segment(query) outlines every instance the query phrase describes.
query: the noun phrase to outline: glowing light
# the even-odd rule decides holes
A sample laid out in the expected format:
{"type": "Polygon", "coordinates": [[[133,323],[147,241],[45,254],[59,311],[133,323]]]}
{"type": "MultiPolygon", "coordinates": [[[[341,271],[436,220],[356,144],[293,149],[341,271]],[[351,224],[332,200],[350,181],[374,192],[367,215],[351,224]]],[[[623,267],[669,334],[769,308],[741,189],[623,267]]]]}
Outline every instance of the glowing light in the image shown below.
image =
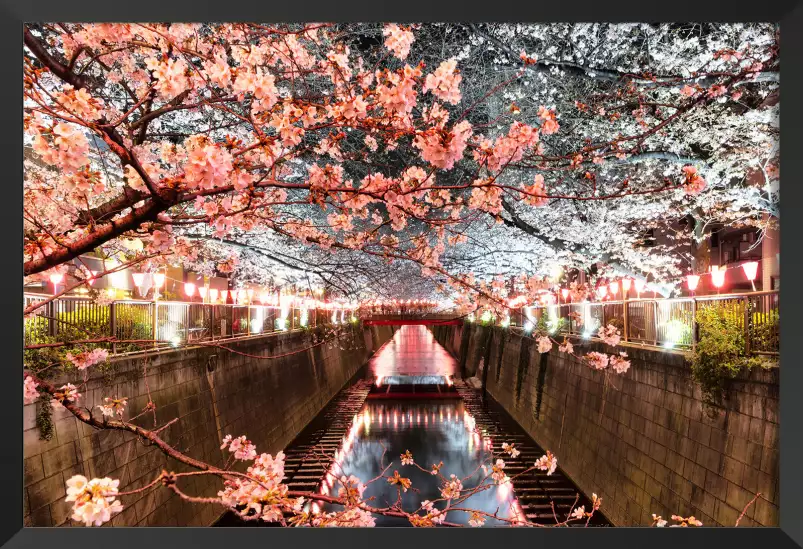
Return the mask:
{"type": "Polygon", "coordinates": [[[561,289],[561,294],[565,301],[568,298],[570,291],[568,288],[565,288],[561,289]]]}
{"type": "Polygon", "coordinates": [[[96,280],[96,275],[97,277],[98,271],[90,271],[91,275],[88,280],[89,285],[92,286],[96,280]]]}
{"type": "Polygon", "coordinates": [[[194,295],[196,287],[194,283],[185,283],[184,286],[184,290],[186,294],[188,297],[192,297],[194,295]]]}
{"type": "Polygon", "coordinates": [[[635,284],[635,288],[638,294],[640,294],[643,290],[645,286],[646,282],[645,280],[641,279],[635,279],[634,284],[635,284]]]}
{"type": "Polygon", "coordinates": [[[153,276],[153,282],[156,288],[161,288],[165,282],[166,277],[165,273],[154,273],[153,276]]]}
{"type": "Polygon", "coordinates": [[[206,299],[206,297],[208,289],[206,286],[199,286],[198,289],[199,294],[202,299],[206,299]]]}
{"type": "Polygon", "coordinates": [[[691,291],[695,291],[698,285],[700,279],[700,275],[688,275],[687,278],[687,285],[689,290],[691,291]]]}
{"type": "Polygon", "coordinates": [[[550,274],[551,278],[556,279],[560,277],[563,271],[561,266],[557,264],[553,264],[550,270],[550,274]]]}
{"type": "Polygon", "coordinates": [[[600,299],[604,299],[607,295],[608,287],[604,285],[602,285],[597,288],[597,293],[600,299]]]}
{"type": "Polygon", "coordinates": [[[229,291],[227,290],[222,290],[221,293],[221,299],[223,303],[226,303],[228,299],[229,291]]]}
{"type": "Polygon", "coordinates": [[[714,266],[712,269],[711,275],[712,277],[712,282],[715,287],[719,289],[724,285],[725,279],[725,269],[714,266]]]}
{"type": "Polygon", "coordinates": [[[754,262],[747,262],[742,265],[744,271],[747,277],[751,282],[756,279],[758,266],[758,262],[752,261],[754,262]]]}
{"type": "Polygon", "coordinates": [[[608,287],[612,296],[616,296],[617,295],[619,290],[619,286],[618,282],[611,282],[608,287]]]}
{"type": "Polygon", "coordinates": [[[210,289],[209,292],[209,296],[210,302],[216,302],[218,298],[219,291],[216,289],[210,289]]]}
{"type": "Polygon", "coordinates": [[[145,274],[143,273],[132,273],[132,276],[135,286],[140,287],[143,285],[145,274]]]}
{"type": "Polygon", "coordinates": [[[467,319],[468,322],[474,322],[475,318],[475,317],[474,313],[472,313],[468,315],[466,319],[467,319]]]}
{"type": "Polygon", "coordinates": [[[181,340],[180,336],[176,335],[171,338],[170,337],[170,342],[173,347],[177,347],[181,344],[181,340]]]}
{"type": "Polygon", "coordinates": [[[246,292],[249,302],[251,302],[253,301],[254,291],[253,289],[249,288],[246,292]]]}
{"type": "Polygon", "coordinates": [[[64,277],[65,276],[61,273],[55,273],[50,275],[50,280],[54,285],[54,286],[59,284],[63,281],[64,277]]]}
{"type": "Polygon", "coordinates": [[[299,318],[300,325],[305,328],[308,324],[308,310],[306,309],[302,309],[300,315],[300,320],[299,318]]]}
{"type": "Polygon", "coordinates": [[[526,320],[523,327],[526,333],[527,332],[531,332],[534,328],[535,326],[533,322],[529,320],[526,320]]]}
{"type": "Polygon", "coordinates": [[[487,322],[491,320],[492,316],[490,312],[490,311],[487,310],[482,314],[481,319],[483,322],[487,322]]]}
{"type": "Polygon", "coordinates": [[[106,293],[107,293],[108,296],[113,298],[116,297],[116,289],[114,288],[108,288],[106,293]]]}
{"type": "Polygon", "coordinates": [[[632,280],[629,278],[625,278],[621,281],[623,292],[629,292],[631,286],[632,280]]]}
{"type": "Polygon", "coordinates": [[[507,316],[501,321],[500,325],[503,327],[508,327],[510,324],[510,318],[511,317],[507,316]]]}

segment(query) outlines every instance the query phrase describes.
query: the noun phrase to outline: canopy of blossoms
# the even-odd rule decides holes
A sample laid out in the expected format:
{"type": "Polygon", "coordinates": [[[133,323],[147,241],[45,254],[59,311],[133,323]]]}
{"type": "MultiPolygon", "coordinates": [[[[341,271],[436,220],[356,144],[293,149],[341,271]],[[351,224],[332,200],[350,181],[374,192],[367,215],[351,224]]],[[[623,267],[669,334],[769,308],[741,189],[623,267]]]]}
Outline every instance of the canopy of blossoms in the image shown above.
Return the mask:
{"type": "Polygon", "coordinates": [[[339,293],[408,297],[443,292],[496,303],[512,290],[497,280],[519,277],[526,292],[555,263],[584,269],[598,263],[616,272],[667,280],[678,274],[676,251],[639,247],[644,232],[690,218],[694,230],[677,236],[677,243],[704,237],[711,223],[748,224],[764,229],[777,221],[779,47],[776,25],[516,24],[164,24],[120,24],[39,24],[26,26],[24,55],[25,227],[24,272],[27,277],[44,276],[84,253],[137,250],[146,271],[170,261],[203,272],[229,272],[245,280],[314,278],[339,293]],[[404,280],[407,287],[388,289],[388,280],[404,280]]]}

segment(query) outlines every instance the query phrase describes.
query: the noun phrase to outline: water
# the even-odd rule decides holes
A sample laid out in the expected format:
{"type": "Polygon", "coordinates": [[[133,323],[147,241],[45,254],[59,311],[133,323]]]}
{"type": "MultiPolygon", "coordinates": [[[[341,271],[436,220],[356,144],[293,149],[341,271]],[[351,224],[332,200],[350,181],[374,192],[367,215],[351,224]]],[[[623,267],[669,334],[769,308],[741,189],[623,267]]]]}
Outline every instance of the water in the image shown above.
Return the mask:
{"type": "MultiPolygon", "coordinates": [[[[442,499],[439,478],[412,465],[401,465],[400,455],[409,450],[417,464],[428,471],[436,464],[443,463],[440,473],[448,479],[452,473],[462,480],[465,489],[476,487],[485,475],[479,467],[491,457],[488,440],[473,432],[473,419],[465,411],[461,400],[447,401],[367,401],[357,418],[353,428],[321,489],[321,493],[335,495],[340,487],[336,477],[354,475],[364,482],[379,476],[386,465],[392,461],[392,465],[385,474],[391,476],[396,472],[412,481],[411,489],[402,493],[402,508],[407,511],[418,509],[422,502],[442,499]]],[[[508,485],[494,486],[471,496],[457,506],[492,513],[504,518],[509,517],[513,494],[508,485]]],[[[366,487],[363,497],[373,507],[387,507],[398,499],[398,488],[381,478],[366,487]]],[[[410,526],[408,519],[401,517],[376,516],[376,526],[410,526]]],[[[461,511],[450,511],[445,519],[450,523],[468,524],[469,514],[461,511]]],[[[487,519],[486,526],[503,525],[502,521],[487,519]]],[[[445,509],[446,501],[435,503],[438,509],[445,509]]],[[[323,506],[323,511],[333,511],[337,506],[323,506]]]]}
{"type": "MultiPolygon", "coordinates": [[[[322,493],[336,495],[340,486],[338,477],[353,475],[365,482],[378,477],[389,463],[394,462],[384,475],[393,476],[395,471],[412,482],[411,488],[401,496],[402,508],[407,511],[418,509],[423,501],[443,500],[440,490],[442,479],[430,473],[433,465],[443,463],[440,474],[447,479],[453,474],[461,479],[464,489],[476,487],[486,475],[479,466],[491,464],[490,440],[481,438],[473,429],[473,421],[459,398],[447,400],[368,400],[356,418],[354,424],[321,488],[322,493]],[[426,471],[412,465],[401,465],[401,453],[411,452],[416,463],[426,471]]],[[[406,325],[401,327],[391,340],[373,357],[368,366],[368,374],[377,386],[442,384],[450,385],[459,368],[457,362],[435,339],[427,327],[406,325]]],[[[509,518],[513,499],[509,485],[486,488],[456,506],[492,513],[504,518],[509,518]]],[[[374,507],[387,507],[398,500],[398,488],[382,477],[367,486],[363,496],[374,507]]],[[[410,526],[407,518],[376,515],[376,526],[410,526]]],[[[469,514],[461,511],[450,511],[445,519],[450,523],[468,524],[469,514]]],[[[488,519],[485,526],[502,525],[502,521],[488,519]]],[[[334,510],[339,506],[325,505],[318,508],[326,512],[334,510]]],[[[446,501],[435,503],[438,510],[446,508],[446,501]]]]}
{"type": "Polygon", "coordinates": [[[453,377],[459,370],[457,362],[435,339],[432,333],[424,326],[404,325],[381,349],[372,359],[367,368],[379,386],[385,383],[441,383],[453,377]]]}

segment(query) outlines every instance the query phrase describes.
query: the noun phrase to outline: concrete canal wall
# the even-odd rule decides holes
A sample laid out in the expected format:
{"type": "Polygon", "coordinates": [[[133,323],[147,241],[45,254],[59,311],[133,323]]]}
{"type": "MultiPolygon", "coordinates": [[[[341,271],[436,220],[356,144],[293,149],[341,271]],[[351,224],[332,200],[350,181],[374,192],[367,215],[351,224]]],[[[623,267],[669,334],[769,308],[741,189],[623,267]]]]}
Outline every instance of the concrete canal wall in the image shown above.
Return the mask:
{"type": "MultiPolygon", "coordinates": [[[[141,411],[148,401],[148,391],[157,407],[156,417],[160,425],[174,418],[180,419],[160,434],[165,440],[192,457],[220,466],[224,457],[219,444],[224,435],[246,435],[260,451],[274,454],[285,447],[393,334],[392,326],[365,328],[346,326],[340,340],[313,347],[309,334],[297,332],[260,336],[226,344],[237,352],[264,356],[289,355],[268,361],[240,355],[219,348],[201,347],[173,350],[112,360],[106,373],[94,369],[80,402],[89,408],[101,404],[103,397],[129,397],[126,418],[141,411]]],[[[42,441],[35,421],[39,403],[24,408],[24,525],[29,526],[70,526],[70,504],[64,502],[66,480],[75,474],[120,479],[120,491],[136,489],[152,481],[164,469],[180,472],[190,468],[169,458],[152,446],[146,446],[130,433],[94,430],[61,409],[54,407],[52,440],[42,441]]],[[[188,504],[166,489],[155,489],[146,493],[120,497],[125,509],[108,524],[115,526],[208,526],[221,514],[221,506],[188,504]]],[[[213,497],[221,487],[220,482],[209,475],[182,479],[178,486],[187,494],[213,497]]],[[[144,427],[153,427],[153,415],[148,413],[134,422],[144,427]]]]}
{"type": "MultiPolygon", "coordinates": [[[[778,369],[749,371],[732,382],[727,406],[712,418],[704,410],[700,391],[682,354],[652,350],[627,348],[632,368],[622,376],[595,371],[556,349],[541,356],[534,341],[514,331],[471,325],[432,327],[437,340],[459,360],[465,378],[476,375],[485,381],[485,388],[528,432],[538,444],[556,454],[559,464],[585,494],[596,493],[603,498],[603,512],[617,526],[649,526],[653,512],[667,519],[673,514],[694,515],[706,525],[733,526],[743,508],[759,491],[763,496],[750,508],[740,525],[778,526],[779,522],[779,376],[778,369]]],[[[604,344],[575,341],[575,349],[580,355],[592,350],[606,351],[604,344]]]]}

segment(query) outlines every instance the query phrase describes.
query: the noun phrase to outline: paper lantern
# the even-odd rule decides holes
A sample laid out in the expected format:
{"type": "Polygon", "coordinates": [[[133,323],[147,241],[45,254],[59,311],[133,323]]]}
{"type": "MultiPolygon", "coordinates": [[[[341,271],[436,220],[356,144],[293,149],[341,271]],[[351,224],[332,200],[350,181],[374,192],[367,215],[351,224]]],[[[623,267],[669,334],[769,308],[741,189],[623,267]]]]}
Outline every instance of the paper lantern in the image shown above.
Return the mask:
{"type": "Polygon", "coordinates": [[[758,262],[752,261],[754,262],[747,262],[742,265],[744,271],[747,277],[751,282],[756,279],[758,266],[758,262]]]}
{"type": "Polygon", "coordinates": [[[192,297],[194,295],[196,287],[194,283],[185,283],[184,286],[184,290],[186,294],[188,297],[192,297]]]}
{"type": "Polygon", "coordinates": [[[695,291],[698,285],[700,279],[700,275],[688,275],[687,278],[687,285],[689,290],[693,292],[694,291],[695,291]]]}

